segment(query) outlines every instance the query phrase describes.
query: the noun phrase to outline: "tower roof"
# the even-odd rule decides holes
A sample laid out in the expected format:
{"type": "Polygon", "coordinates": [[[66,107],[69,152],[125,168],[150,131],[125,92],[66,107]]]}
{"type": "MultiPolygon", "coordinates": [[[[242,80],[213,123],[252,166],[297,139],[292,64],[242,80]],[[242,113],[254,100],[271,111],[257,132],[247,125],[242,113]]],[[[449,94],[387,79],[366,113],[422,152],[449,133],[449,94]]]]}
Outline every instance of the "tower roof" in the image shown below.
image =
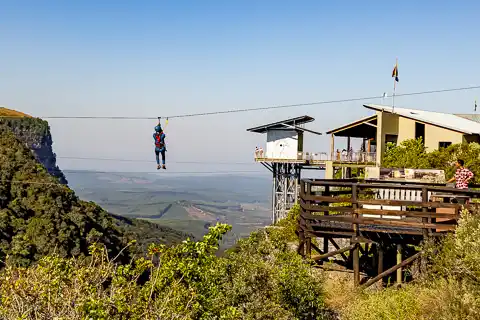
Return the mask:
{"type": "Polygon", "coordinates": [[[260,133],[264,133],[268,131],[268,130],[281,129],[286,129],[293,126],[295,129],[309,131],[302,128],[297,127],[297,125],[301,125],[310,122],[314,121],[315,119],[309,116],[306,115],[298,117],[284,120],[259,126],[252,128],[246,130],[250,132],[260,133]]]}

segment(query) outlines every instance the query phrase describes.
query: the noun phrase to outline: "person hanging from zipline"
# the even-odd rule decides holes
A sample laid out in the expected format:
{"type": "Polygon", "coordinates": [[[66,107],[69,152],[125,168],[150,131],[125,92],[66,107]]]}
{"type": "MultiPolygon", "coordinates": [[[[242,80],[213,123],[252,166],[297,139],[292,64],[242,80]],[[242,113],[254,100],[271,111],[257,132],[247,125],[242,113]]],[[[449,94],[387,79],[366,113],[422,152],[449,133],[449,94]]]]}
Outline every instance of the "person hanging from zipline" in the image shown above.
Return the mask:
{"type": "Polygon", "coordinates": [[[166,169],[165,162],[165,155],[166,149],[165,138],[165,134],[162,129],[160,121],[160,118],[157,126],[155,126],[155,132],[153,135],[153,137],[155,145],[155,150],[157,166],[157,170],[161,168],[166,169]],[[161,154],[162,158],[162,166],[160,166],[159,154],[161,154]]]}

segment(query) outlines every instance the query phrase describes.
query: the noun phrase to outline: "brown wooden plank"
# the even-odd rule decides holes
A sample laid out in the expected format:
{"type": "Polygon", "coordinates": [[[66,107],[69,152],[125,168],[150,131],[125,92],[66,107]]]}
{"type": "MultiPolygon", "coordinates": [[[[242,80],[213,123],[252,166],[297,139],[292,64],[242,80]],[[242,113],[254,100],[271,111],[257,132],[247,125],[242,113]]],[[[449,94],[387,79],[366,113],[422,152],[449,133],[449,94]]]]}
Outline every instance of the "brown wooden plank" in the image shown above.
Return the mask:
{"type": "Polygon", "coordinates": [[[359,183],[351,182],[345,182],[338,180],[324,181],[326,180],[307,180],[314,186],[329,186],[346,187],[350,187],[354,184],[356,184],[358,188],[365,189],[363,188],[374,189],[393,189],[416,190],[421,190],[426,187],[428,191],[438,192],[442,192],[456,194],[467,194],[467,195],[480,197],[480,191],[470,189],[466,190],[462,189],[456,189],[451,187],[441,186],[429,184],[422,184],[418,185],[414,184],[408,184],[402,181],[395,183],[381,183],[377,182],[369,183],[364,181],[359,183]]]}
{"type": "Polygon", "coordinates": [[[300,194],[300,198],[304,200],[305,201],[311,201],[324,202],[333,203],[350,202],[351,198],[344,198],[328,196],[322,196],[312,195],[300,194]]]}
{"type": "Polygon", "coordinates": [[[301,198],[299,202],[301,207],[301,208],[305,210],[306,211],[323,212],[327,211],[348,212],[352,212],[353,208],[348,206],[327,206],[313,205],[305,203],[301,198]]]}
{"type": "Polygon", "coordinates": [[[379,205],[400,206],[422,206],[423,203],[420,201],[415,201],[397,200],[393,200],[373,199],[367,199],[365,200],[358,200],[357,203],[363,205],[379,205]]]}
{"type": "MultiPolygon", "coordinates": [[[[330,235],[343,236],[346,238],[350,238],[355,233],[352,231],[334,231],[322,230],[319,230],[315,231],[309,231],[306,233],[316,236],[321,237],[325,235],[330,235]]],[[[341,229],[336,229],[339,230],[343,230],[341,229]]]]}
{"type": "MultiPolygon", "coordinates": [[[[309,217],[303,217],[306,219],[318,221],[336,221],[340,222],[364,224],[383,226],[411,227],[414,228],[435,228],[443,230],[452,230],[456,228],[456,224],[450,224],[428,223],[421,222],[400,220],[382,219],[368,218],[362,217],[358,218],[354,218],[350,216],[340,216],[336,215],[326,216],[322,216],[318,215],[313,218],[309,217]]],[[[310,226],[322,225],[319,223],[310,221],[310,226]]]]}
{"type": "Polygon", "coordinates": [[[349,246],[344,248],[321,255],[317,255],[311,258],[315,261],[326,259],[329,257],[348,251],[352,249],[357,245],[355,244],[353,244],[349,246]]]}
{"type": "Polygon", "coordinates": [[[355,212],[362,214],[388,215],[395,216],[419,217],[441,218],[445,218],[456,219],[460,218],[460,215],[456,215],[448,213],[427,212],[415,211],[404,211],[394,210],[372,209],[356,209],[355,212]]]}

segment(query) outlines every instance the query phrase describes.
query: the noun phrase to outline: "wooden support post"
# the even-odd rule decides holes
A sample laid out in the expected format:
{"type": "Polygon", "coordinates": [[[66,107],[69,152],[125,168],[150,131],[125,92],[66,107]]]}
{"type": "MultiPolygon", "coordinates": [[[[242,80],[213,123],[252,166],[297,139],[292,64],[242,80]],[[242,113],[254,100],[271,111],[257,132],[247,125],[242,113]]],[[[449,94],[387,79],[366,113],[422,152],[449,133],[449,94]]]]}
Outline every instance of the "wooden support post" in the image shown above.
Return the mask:
{"type": "MultiPolygon", "coordinates": [[[[349,137],[347,137],[347,161],[352,161],[353,159],[353,154],[350,153],[351,143],[351,138],[349,137]]],[[[345,174],[347,179],[349,179],[352,177],[351,174],[351,169],[350,167],[346,167],[345,170],[345,174]]]]}
{"type": "Polygon", "coordinates": [[[309,236],[308,235],[305,241],[306,247],[306,257],[310,259],[311,257],[311,237],[309,236]]]}
{"type": "Polygon", "coordinates": [[[332,132],[331,137],[331,156],[330,160],[334,161],[335,159],[335,152],[334,139],[334,135],[332,132]]]}
{"type": "MultiPolygon", "coordinates": [[[[401,244],[397,244],[397,265],[402,263],[402,246],[401,244]]],[[[402,281],[402,268],[400,267],[395,271],[397,271],[396,276],[396,281],[397,285],[401,285],[402,281]]]]}
{"type": "Polygon", "coordinates": [[[370,247],[370,253],[372,253],[372,256],[371,261],[373,269],[377,269],[378,267],[377,254],[378,256],[378,247],[376,243],[372,243],[370,247]]]}
{"type": "Polygon", "coordinates": [[[300,226],[299,231],[299,242],[298,253],[303,257],[305,257],[304,247],[305,243],[305,234],[303,229],[302,226],[300,226]]]}
{"type": "MultiPolygon", "coordinates": [[[[428,202],[428,190],[425,186],[423,189],[422,187],[422,202],[424,203],[428,202]]],[[[429,233],[427,228],[422,228],[424,240],[427,238],[429,233]]],[[[428,223],[428,218],[425,217],[421,219],[423,223],[428,223]]],[[[428,210],[428,208],[424,207],[422,208],[422,212],[427,212],[428,210]]]]}
{"type": "Polygon", "coordinates": [[[382,273],[383,273],[384,261],[384,249],[382,245],[380,243],[378,246],[378,260],[377,271],[378,275],[382,273]]]}
{"type": "MultiPolygon", "coordinates": [[[[328,253],[329,251],[329,247],[328,243],[329,237],[325,236],[323,238],[323,249],[324,253],[328,253]]],[[[330,196],[330,186],[325,186],[325,190],[324,195],[326,196],[330,196]]],[[[324,211],[323,214],[325,215],[329,215],[329,211],[324,211]]]]}
{"type": "Polygon", "coordinates": [[[371,285],[386,276],[394,272],[398,269],[404,267],[412,262],[422,255],[423,252],[419,252],[405,260],[399,264],[396,265],[381,273],[375,277],[369,280],[361,286],[359,287],[362,289],[369,287],[371,285]]]}
{"type": "Polygon", "coordinates": [[[359,243],[355,243],[354,245],[354,249],[352,251],[353,260],[354,278],[354,286],[357,287],[359,286],[360,282],[360,273],[359,254],[359,248],[360,244],[359,243]]]}
{"type": "MultiPolygon", "coordinates": [[[[353,264],[354,274],[354,286],[357,287],[360,283],[360,272],[359,251],[360,243],[356,242],[353,250],[352,251],[353,264]]],[[[353,211],[352,215],[354,219],[358,219],[358,213],[355,212],[358,206],[357,201],[357,196],[358,192],[357,188],[357,184],[353,184],[351,188],[352,194],[351,199],[353,211]]],[[[360,236],[359,227],[358,223],[353,223],[353,227],[355,234],[355,240],[360,236]]]]}
{"type": "Polygon", "coordinates": [[[330,239],[326,236],[324,236],[323,239],[323,254],[325,254],[329,252],[328,247],[329,247],[328,243],[328,239],[330,239]]]}
{"type": "MultiPolygon", "coordinates": [[[[302,215],[302,213],[299,217],[298,222],[298,228],[299,244],[297,252],[303,257],[305,257],[305,253],[304,250],[306,237],[305,239],[305,229],[306,223],[302,215]]],[[[302,207],[302,211],[303,213],[303,209],[302,207]]]]}
{"type": "MultiPolygon", "coordinates": [[[[311,235],[308,235],[305,241],[306,257],[311,258],[311,235]]],[[[312,187],[311,183],[306,183],[306,193],[307,195],[311,195],[312,193],[312,187]]],[[[310,214],[311,212],[312,211],[302,209],[303,212],[304,210],[306,214],[310,214]]],[[[311,202],[312,201],[308,200],[306,202],[310,207],[311,202]]],[[[304,220],[301,221],[306,225],[306,221],[304,220]]]]}

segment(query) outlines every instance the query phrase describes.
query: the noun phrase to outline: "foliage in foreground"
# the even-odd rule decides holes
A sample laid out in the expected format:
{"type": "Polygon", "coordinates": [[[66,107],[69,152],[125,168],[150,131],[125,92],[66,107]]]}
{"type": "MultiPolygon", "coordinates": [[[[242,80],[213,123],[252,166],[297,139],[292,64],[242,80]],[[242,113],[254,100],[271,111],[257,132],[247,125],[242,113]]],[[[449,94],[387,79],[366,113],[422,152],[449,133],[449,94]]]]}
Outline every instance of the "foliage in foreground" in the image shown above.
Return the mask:
{"type": "Polygon", "coordinates": [[[377,292],[360,294],[343,309],[344,319],[367,320],[387,319],[436,320],[467,320],[480,319],[480,218],[478,214],[473,215],[467,212],[463,212],[455,233],[449,236],[443,241],[442,246],[427,246],[426,250],[433,263],[429,274],[423,279],[417,283],[408,285],[401,289],[390,288],[377,292]]]}
{"type": "Polygon", "coordinates": [[[101,246],[90,246],[93,259],[89,262],[81,259],[66,259],[53,254],[44,258],[36,265],[26,268],[7,266],[0,274],[0,315],[6,319],[33,318],[79,319],[285,319],[328,319],[323,300],[323,278],[289,247],[282,229],[255,232],[248,238],[240,241],[234,251],[218,258],[215,254],[220,239],[231,227],[227,225],[217,223],[201,241],[196,242],[189,240],[169,248],[162,245],[150,245],[150,259],[139,258],[126,265],[117,264],[107,260],[107,256],[101,246]]]}

